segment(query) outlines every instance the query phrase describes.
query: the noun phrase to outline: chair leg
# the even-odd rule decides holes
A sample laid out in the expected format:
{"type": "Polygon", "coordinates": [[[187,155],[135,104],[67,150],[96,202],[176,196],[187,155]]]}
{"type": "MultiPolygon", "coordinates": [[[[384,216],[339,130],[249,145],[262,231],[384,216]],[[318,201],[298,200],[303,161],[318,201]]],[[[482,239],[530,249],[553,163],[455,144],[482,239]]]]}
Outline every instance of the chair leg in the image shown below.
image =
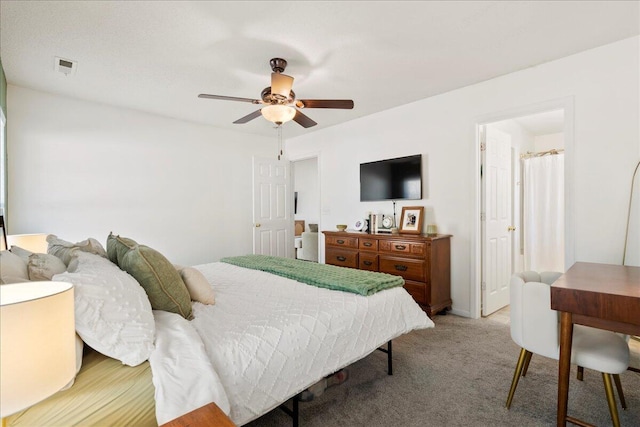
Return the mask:
{"type": "Polygon", "coordinates": [[[579,381],[583,381],[584,373],[584,367],[580,366],[578,366],[577,373],[577,378],[579,381]]]}
{"type": "Polygon", "coordinates": [[[522,373],[525,361],[528,351],[522,348],[518,359],[513,378],[506,405],[507,409],[509,409],[511,405],[516,388],[520,377],[522,373]]]}
{"type": "Polygon", "coordinates": [[[524,365],[522,373],[522,377],[525,377],[528,371],[528,369],[532,356],[532,352],[528,352],[528,350],[525,358],[524,365]]]}
{"type": "Polygon", "coordinates": [[[626,402],[622,388],[619,374],[614,374],[613,376],[614,380],[617,390],[619,398],[621,403],[621,406],[625,411],[627,408],[626,402]]]}
{"type": "Polygon", "coordinates": [[[620,427],[620,422],[616,405],[611,376],[611,374],[602,373],[605,389],[608,404],[611,416],[612,422],[614,427],[620,427]]]}

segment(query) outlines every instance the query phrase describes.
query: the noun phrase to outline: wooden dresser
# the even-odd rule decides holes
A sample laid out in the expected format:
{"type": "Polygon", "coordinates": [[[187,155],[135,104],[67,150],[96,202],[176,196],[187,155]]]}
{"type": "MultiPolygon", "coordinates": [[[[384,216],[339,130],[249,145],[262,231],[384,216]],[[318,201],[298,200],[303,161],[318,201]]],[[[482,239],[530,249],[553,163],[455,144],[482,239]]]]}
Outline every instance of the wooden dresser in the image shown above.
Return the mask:
{"type": "Polygon", "coordinates": [[[399,275],[405,279],[405,288],[430,317],[439,312],[451,308],[452,301],[450,295],[450,235],[438,235],[434,236],[403,234],[371,234],[356,232],[323,231],[325,238],[325,263],[334,265],[399,275]]]}

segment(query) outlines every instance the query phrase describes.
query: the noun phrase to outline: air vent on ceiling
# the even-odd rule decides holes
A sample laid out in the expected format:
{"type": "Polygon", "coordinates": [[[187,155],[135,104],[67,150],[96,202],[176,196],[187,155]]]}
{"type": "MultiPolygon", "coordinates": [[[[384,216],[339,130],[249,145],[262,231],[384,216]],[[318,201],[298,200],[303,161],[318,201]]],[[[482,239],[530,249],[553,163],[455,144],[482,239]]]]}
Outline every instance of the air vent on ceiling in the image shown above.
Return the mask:
{"type": "Polygon", "coordinates": [[[66,75],[75,74],[77,67],[77,62],[71,60],[58,57],[55,57],[54,68],[57,71],[66,75]]]}

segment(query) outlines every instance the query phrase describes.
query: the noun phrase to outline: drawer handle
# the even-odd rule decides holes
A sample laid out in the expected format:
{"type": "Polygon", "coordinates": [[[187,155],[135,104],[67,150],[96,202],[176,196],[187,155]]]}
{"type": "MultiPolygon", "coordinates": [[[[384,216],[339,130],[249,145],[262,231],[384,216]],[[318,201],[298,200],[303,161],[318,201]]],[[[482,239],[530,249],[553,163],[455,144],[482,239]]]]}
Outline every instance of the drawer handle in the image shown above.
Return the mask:
{"type": "Polygon", "coordinates": [[[406,271],[408,267],[404,265],[399,265],[397,264],[394,266],[396,270],[401,271],[406,271]]]}
{"type": "Polygon", "coordinates": [[[395,248],[398,250],[404,250],[406,249],[406,245],[395,245],[395,248]]]}
{"type": "Polygon", "coordinates": [[[336,241],[338,242],[336,243],[340,244],[344,244],[345,242],[345,241],[340,239],[336,241]]]}
{"type": "Polygon", "coordinates": [[[346,257],[342,256],[337,256],[337,258],[336,256],[337,260],[342,262],[346,261],[346,257]]]}
{"type": "Polygon", "coordinates": [[[371,247],[372,245],[372,243],[370,242],[365,242],[364,241],[363,246],[367,247],[371,247]]]}
{"type": "Polygon", "coordinates": [[[370,266],[374,263],[370,261],[363,261],[363,264],[367,266],[370,266]]]}

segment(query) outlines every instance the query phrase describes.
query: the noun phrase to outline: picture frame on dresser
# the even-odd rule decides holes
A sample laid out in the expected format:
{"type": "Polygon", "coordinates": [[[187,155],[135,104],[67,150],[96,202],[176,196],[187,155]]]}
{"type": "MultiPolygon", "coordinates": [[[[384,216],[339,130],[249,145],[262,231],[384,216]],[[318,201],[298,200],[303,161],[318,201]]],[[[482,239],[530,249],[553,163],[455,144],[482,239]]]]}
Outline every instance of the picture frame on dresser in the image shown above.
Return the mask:
{"type": "Polygon", "coordinates": [[[424,217],[424,206],[414,206],[412,207],[403,207],[402,210],[399,232],[409,234],[421,234],[424,217]]]}

